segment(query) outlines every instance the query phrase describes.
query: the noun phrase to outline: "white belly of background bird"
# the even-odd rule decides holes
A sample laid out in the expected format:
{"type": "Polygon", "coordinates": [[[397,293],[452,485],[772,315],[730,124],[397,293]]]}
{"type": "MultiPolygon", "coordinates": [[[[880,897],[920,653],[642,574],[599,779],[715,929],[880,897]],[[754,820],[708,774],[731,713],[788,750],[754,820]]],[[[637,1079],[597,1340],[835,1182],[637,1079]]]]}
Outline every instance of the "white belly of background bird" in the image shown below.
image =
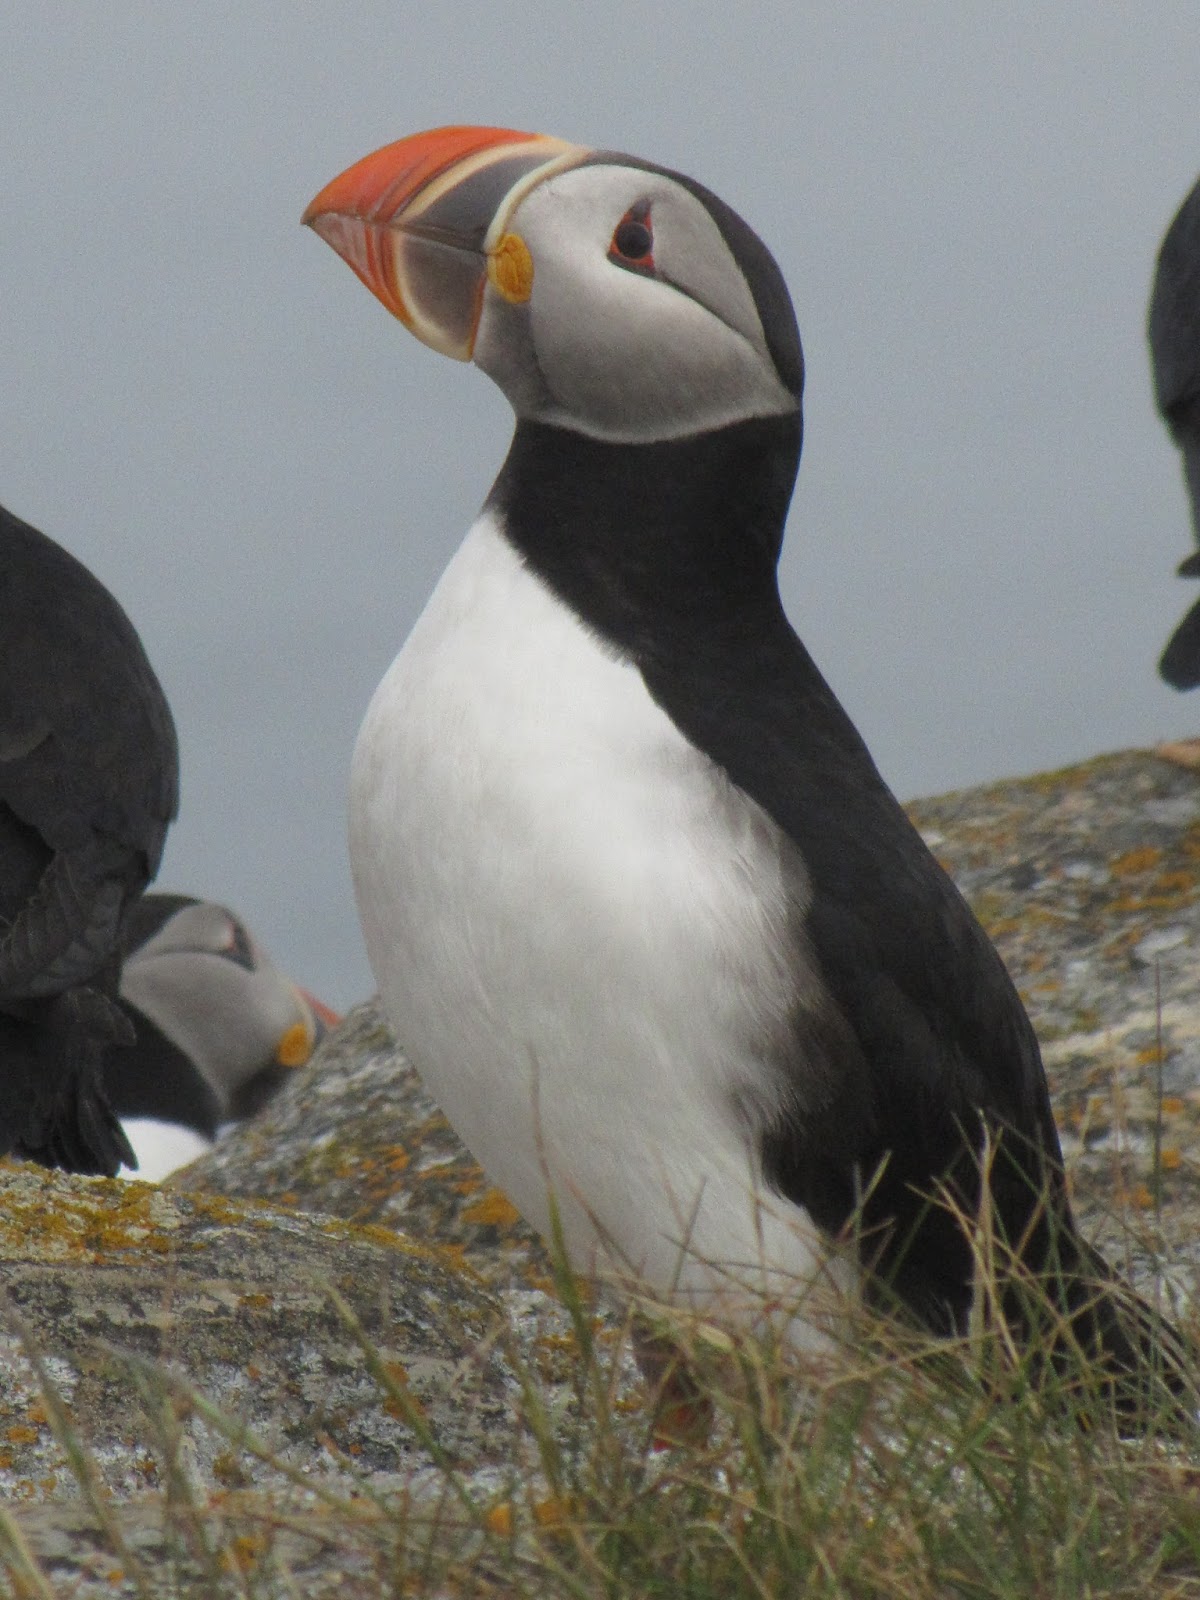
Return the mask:
{"type": "Polygon", "coordinates": [[[692,747],[650,697],[637,670],[603,646],[518,558],[493,513],[482,514],[373,699],[357,743],[351,789],[351,852],[368,951],[398,1038],[467,1144],[534,1225],[548,1232],[547,1185],[554,1187],[573,1264],[595,1270],[597,1233],[614,1243],[615,1265],[704,1301],[760,1279],[761,1262],[786,1273],[793,1288],[812,1276],[820,1251],[805,1214],[761,1187],[754,1123],[771,1115],[771,1073],[757,1049],[784,1029],[796,992],[779,829],[711,762],[692,747]]]}

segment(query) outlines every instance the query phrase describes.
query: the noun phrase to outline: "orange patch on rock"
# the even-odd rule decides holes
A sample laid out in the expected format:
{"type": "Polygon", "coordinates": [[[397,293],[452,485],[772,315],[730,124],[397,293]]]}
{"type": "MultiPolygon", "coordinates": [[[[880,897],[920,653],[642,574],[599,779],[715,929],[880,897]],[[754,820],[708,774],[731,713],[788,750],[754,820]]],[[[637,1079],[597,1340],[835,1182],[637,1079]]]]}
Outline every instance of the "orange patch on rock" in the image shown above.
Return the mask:
{"type": "Polygon", "coordinates": [[[1156,866],[1162,857],[1162,851],[1155,847],[1145,846],[1130,851],[1118,857],[1110,863],[1110,871],[1117,876],[1127,876],[1146,872],[1156,866]]]}
{"type": "Polygon", "coordinates": [[[479,1199],[463,1210],[462,1221],[475,1224],[508,1227],[515,1225],[520,1219],[520,1212],[498,1188],[490,1187],[479,1199]]]}

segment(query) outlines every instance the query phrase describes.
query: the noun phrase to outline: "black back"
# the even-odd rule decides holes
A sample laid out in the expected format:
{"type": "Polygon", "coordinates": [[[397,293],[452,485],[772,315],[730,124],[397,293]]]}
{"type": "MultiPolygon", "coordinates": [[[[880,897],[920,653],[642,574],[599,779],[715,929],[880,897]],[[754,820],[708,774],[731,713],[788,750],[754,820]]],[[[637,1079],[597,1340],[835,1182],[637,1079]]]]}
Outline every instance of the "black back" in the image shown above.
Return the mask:
{"type": "Polygon", "coordinates": [[[1148,330],[1153,362],[1156,398],[1161,412],[1176,434],[1200,432],[1200,179],[1182,203],[1164,238],[1159,253],[1148,319],[1148,330]]]}
{"type": "Polygon", "coordinates": [[[123,957],[127,957],[147,943],[169,921],[180,911],[199,902],[196,897],[164,892],[156,892],[143,895],[128,907],[123,923],[121,944],[123,957]]]}
{"type": "Polygon", "coordinates": [[[109,1103],[122,1118],[150,1118],[191,1129],[213,1141],[224,1116],[223,1101],[189,1057],[137,1008],[123,1001],[119,1003],[134,1029],[133,1047],[111,1051],[103,1067],[104,1088],[109,1103]]]}

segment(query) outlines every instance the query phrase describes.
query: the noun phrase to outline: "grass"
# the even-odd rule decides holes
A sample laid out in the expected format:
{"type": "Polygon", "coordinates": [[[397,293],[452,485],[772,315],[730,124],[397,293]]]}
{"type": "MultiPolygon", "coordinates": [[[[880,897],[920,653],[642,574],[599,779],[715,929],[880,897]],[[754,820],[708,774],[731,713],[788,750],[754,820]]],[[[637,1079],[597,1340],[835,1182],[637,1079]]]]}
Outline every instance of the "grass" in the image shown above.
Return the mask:
{"type": "MultiPolygon", "coordinates": [[[[629,1360],[634,1322],[598,1321],[587,1294],[560,1266],[556,1283],[566,1316],[548,1374],[540,1357],[510,1353],[519,1378],[523,1452],[484,1485],[445,1457],[414,1402],[340,1305],[390,1408],[411,1426],[435,1465],[418,1486],[384,1492],[365,1479],[354,1493],[314,1485],[173,1376],[131,1359],[128,1367],[154,1419],[162,1489],[153,1509],[158,1544],[149,1555],[106,1494],[45,1374],[49,1409],[112,1562],[108,1593],[246,1600],[298,1597],[500,1596],[538,1600],[764,1600],[800,1596],[861,1600],[1028,1600],[1033,1597],[1200,1595],[1200,1429],[1174,1421],[1170,1437],[1119,1438],[1082,1356],[1039,1386],[1039,1351],[1011,1358],[1005,1329],[979,1324],[962,1346],[931,1341],[851,1307],[834,1349],[809,1359],[770,1336],[741,1337],[654,1307],[639,1313],[685,1352],[690,1382],[712,1412],[712,1426],[685,1445],[655,1448],[660,1418],[629,1360]],[[198,1496],[181,1464],[182,1418],[195,1414],[225,1438],[231,1460],[271,1463],[285,1488],[198,1496]]],[[[16,1516],[0,1507],[0,1569],[15,1600],[65,1595],[35,1556],[16,1516]]]]}

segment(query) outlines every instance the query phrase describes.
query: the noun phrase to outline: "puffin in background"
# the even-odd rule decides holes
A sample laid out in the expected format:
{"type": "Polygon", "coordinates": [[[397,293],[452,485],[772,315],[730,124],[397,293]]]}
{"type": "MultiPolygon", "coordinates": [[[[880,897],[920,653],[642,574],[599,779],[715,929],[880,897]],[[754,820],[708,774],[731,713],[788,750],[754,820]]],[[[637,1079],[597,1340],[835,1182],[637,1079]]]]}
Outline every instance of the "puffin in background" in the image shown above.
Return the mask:
{"type": "Polygon", "coordinates": [[[178,798],[178,753],[171,711],[132,624],[114,598],[81,563],[37,530],[0,507],[0,1154],[14,1153],[72,1172],[113,1174],[134,1157],[103,1088],[106,1063],[134,1038],[127,1015],[117,1002],[122,920],[157,871],[178,798]]]}
{"type": "MultiPolygon", "coordinates": [[[[1196,538],[1200,542],[1200,183],[1196,182],[1170,225],[1160,249],[1149,312],[1148,327],[1156,400],[1161,414],[1183,456],[1184,474],[1190,496],[1196,538]]],[[[1159,670],[1165,681],[1181,691],[1200,685],[1200,601],[1196,602],[1175,630],[1160,659],[1159,670]]],[[[1185,559],[1176,570],[1181,577],[1200,577],[1199,550],[1185,559]]]]}
{"type": "Polygon", "coordinates": [[[124,923],[119,1001],[134,1031],[133,1047],[111,1053],[104,1068],[106,1094],[137,1156],[138,1176],[153,1182],[210,1148],[222,1126],[248,1118],[271,1098],[291,1071],[307,1063],[326,1030],[339,1022],[336,1014],[285,976],[235,915],[223,906],[180,895],[146,894],[131,907],[124,923]]]}
{"type": "MultiPolygon", "coordinates": [[[[316,196],[304,216],[393,314],[434,350],[478,365],[501,386],[516,412],[515,438],[485,505],[371,703],[353,755],[351,859],[367,949],[397,1037],[470,1148],[535,1226],[549,1234],[552,1189],[572,1265],[585,1272],[612,1266],[709,1314],[749,1315],[757,1293],[790,1294],[820,1273],[867,1289],[941,1334],[966,1331],[974,1290],[969,1218],[978,1212],[985,1150],[994,1225],[1030,1271],[1045,1274],[1076,1339],[1098,1362],[1119,1404],[1137,1405],[1171,1330],[1113,1276],[1074,1225],[1037,1040],[1006,970],[964,901],[916,833],[783,613],[775,573],[801,447],[802,352],[787,286],[765,245],[725,203],[691,178],[635,158],[505,129],[451,126],[401,140],[356,163],[316,196]]],[[[822,1318],[796,1303],[789,1330],[802,1347],[824,1345],[822,1318]]],[[[1026,1297],[1010,1285],[1003,1308],[1017,1332],[1027,1331],[1026,1297]]]]}

